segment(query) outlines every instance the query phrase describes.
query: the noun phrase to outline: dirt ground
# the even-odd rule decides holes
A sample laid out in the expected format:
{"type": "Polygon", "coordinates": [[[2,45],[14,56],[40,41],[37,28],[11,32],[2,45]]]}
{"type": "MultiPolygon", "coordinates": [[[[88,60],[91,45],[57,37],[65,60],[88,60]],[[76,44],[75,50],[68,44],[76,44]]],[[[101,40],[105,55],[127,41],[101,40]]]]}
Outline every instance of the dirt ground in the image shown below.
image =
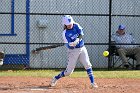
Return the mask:
{"type": "Polygon", "coordinates": [[[140,79],[108,79],[96,78],[95,80],[99,87],[95,89],[90,89],[89,85],[90,85],[89,79],[87,78],[74,78],[66,77],[59,80],[56,87],[49,87],[49,84],[51,80],[51,78],[46,78],[28,77],[0,77],[0,93],[140,93],[140,79]]]}

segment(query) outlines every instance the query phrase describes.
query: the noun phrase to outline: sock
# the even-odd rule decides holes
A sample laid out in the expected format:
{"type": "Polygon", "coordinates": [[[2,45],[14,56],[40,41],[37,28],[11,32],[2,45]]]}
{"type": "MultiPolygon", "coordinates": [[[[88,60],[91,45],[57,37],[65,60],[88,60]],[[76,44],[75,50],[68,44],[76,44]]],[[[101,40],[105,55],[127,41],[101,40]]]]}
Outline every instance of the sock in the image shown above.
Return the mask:
{"type": "Polygon", "coordinates": [[[54,77],[57,79],[57,80],[65,76],[64,73],[64,71],[61,72],[61,73],[54,77]]]}
{"type": "Polygon", "coordinates": [[[92,68],[88,68],[90,69],[87,69],[87,73],[89,77],[91,83],[94,83],[94,78],[92,68]]]}

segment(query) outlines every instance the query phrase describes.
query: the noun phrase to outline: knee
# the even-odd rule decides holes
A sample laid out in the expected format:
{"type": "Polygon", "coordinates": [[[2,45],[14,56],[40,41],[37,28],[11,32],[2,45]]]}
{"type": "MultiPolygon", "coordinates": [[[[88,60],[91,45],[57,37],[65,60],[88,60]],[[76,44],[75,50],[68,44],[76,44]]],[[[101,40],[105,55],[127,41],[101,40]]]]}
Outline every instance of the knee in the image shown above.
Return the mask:
{"type": "Polygon", "coordinates": [[[86,70],[89,69],[93,68],[92,67],[92,65],[89,65],[85,67],[86,70]]]}
{"type": "Polygon", "coordinates": [[[121,52],[125,50],[121,48],[116,50],[119,52],[121,52]]]}
{"type": "Polygon", "coordinates": [[[71,75],[73,72],[73,70],[65,70],[64,75],[67,76],[71,75]]]}
{"type": "Polygon", "coordinates": [[[125,55],[126,51],[123,49],[121,48],[117,50],[118,54],[121,55],[125,55]]]}

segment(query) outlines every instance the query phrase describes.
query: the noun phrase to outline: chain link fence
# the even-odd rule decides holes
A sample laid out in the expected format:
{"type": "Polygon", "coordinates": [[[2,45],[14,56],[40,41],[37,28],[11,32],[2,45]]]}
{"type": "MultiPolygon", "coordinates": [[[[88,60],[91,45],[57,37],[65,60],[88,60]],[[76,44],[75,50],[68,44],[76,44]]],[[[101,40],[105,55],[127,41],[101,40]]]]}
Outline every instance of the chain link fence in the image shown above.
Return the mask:
{"type": "MultiPolygon", "coordinates": [[[[138,0],[80,0],[2,0],[0,4],[0,18],[1,22],[0,27],[0,51],[4,51],[5,55],[3,64],[0,68],[18,68],[16,67],[22,68],[26,67],[35,68],[65,68],[67,64],[67,55],[65,46],[58,47],[53,49],[40,51],[38,54],[32,54],[31,51],[36,48],[43,47],[54,44],[63,44],[62,36],[63,28],[61,21],[63,15],[71,15],[75,21],[79,23],[84,29],[84,34],[85,45],[87,48],[90,60],[94,68],[110,68],[111,60],[107,58],[102,55],[103,51],[108,49],[111,44],[111,34],[115,33],[118,28],[118,24],[125,24],[127,33],[133,33],[133,35],[136,39],[138,45],[140,42],[139,34],[140,26],[140,1],[138,0]]],[[[83,68],[81,63],[77,62],[76,68],[83,68]]]]}

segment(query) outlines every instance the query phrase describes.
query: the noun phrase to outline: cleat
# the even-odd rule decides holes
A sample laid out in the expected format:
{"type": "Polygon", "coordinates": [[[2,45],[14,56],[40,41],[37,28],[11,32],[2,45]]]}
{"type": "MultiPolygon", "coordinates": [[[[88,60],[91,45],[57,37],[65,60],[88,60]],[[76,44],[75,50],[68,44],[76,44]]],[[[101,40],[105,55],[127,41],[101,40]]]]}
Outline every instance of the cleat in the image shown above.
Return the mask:
{"type": "Polygon", "coordinates": [[[95,83],[91,83],[90,89],[91,87],[91,89],[94,88],[98,88],[97,84],[95,83]]]}
{"type": "Polygon", "coordinates": [[[53,87],[56,85],[57,81],[58,80],[54,77],[51,82],[50,86],[53,87]]]}

